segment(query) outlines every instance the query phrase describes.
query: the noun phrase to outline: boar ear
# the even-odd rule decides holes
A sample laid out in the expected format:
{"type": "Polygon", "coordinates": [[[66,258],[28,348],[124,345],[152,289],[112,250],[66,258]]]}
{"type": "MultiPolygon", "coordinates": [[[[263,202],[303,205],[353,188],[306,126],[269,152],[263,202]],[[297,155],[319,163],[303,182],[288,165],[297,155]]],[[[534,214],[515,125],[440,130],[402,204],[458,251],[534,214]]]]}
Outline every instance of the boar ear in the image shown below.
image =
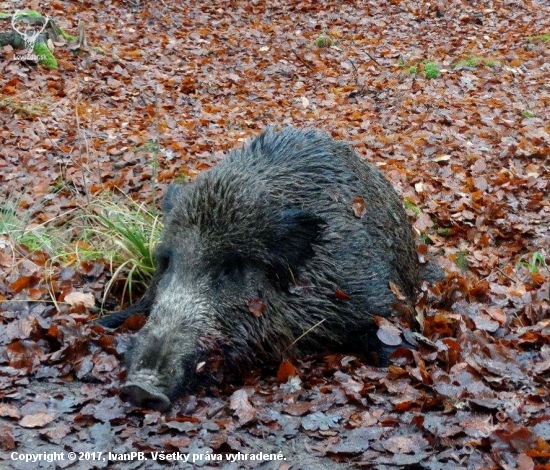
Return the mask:
{"type": "Polygon", "coordinates": [[[177,195],[182,192],[183,186],[179,184],[171,184],[168,188],[166,192],[163,200],[161,205],[163,213],[166,214],[170,213],[174,206],[175,200],[177,199],[177,195]]]}
{"type": "Polygon", "coordinates": [[[272,256],[279,261],[279,263],[285,264],[292,269],[296,269],[308,259],[314,255],[313,244],[319,240],[327,224],[323,219],[305,210],[298,208],[292,208],[282,212],[279,219],[276,223],[271,246],[269,248],[272,256]]]}

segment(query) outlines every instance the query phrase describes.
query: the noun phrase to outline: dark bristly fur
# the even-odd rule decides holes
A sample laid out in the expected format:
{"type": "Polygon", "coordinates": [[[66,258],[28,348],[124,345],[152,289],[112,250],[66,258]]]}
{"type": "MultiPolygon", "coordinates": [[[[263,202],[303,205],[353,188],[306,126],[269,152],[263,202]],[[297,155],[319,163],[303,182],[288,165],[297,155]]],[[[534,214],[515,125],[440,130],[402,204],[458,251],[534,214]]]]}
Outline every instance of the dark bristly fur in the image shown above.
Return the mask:
{"type": "MultiPolygon", "coordinates": [[[[317,131],[286,128],[279,133],[270,128],[243,149],[233,151],[217,166],[186,186],[171,185],[163,204],[166,214],[164,234],[158,249],[158,268],[147,295],[131,311],[150,312],[148,323],[137,335],[127,358],[128,382],[123,389],[135,402],[163,409],[192,381],[196,365],[210,350],[221,350],[229,363],[239,364],[257,358],[279,358],[299,336],[308,331],[291,349],[294,354],[327,346],[356,348],[363,352],[380,349],[373,323],[373,316],[389,317],[396,314],[395,306],[398,302],[412,308],[419,277],[419,267],[410,226],[400,199],[379,169],[360,160],[349,146],[317,131]],[[363,197],[367,209],[362,219],[353,215],[352,204],[357,195],[363,197]],[[407,299],[399,302],[389,285],[394,284],[407,299]],[[257,312],[250,308],[251,300],[264,307],[257,312]]],[[[121,323],[127,315],[122,312],[100,322],[112,327],[121,323]]]]}

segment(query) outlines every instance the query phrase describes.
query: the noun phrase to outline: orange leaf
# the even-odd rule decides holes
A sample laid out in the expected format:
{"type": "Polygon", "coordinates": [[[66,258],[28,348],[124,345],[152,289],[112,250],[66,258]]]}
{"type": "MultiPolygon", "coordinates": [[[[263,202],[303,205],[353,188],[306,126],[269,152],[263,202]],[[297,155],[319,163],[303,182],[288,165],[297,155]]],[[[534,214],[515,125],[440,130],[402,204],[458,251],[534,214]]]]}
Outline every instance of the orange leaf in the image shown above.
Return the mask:
{"type": "Polygon", "coordinates": [[[247,306],[250,312],[256,317],[260,317],[263,313],[264,312],[266,307],[264,303],[259,299],[251,299],[246,301],[247,306]]]}
{"type": "Polygon", "coordinates": [[[13,291],[17,293],[29,286],[30,283],[32,278],[31,276],[22,276],[11,284],[10,287],[13,291]]]}
{"type": "Polygon", "coordinates": [[[280,383],[285,383],[287,382],[289,377],[297,375],[296,374],[296,368],[291,363],[287,361],[283,361],[280,365],[277,374],[277,381],[280,383]]]}
{"type": "Polygon", "coordinates": [[[338,289],[335,291],[335,295],[338,300],[349,300],[350,296],[340,289],[338,289]]]}
{"type": "Polygon", "coordinates": [[[364,198],[361,196],[356,196],[353,200],[352,205],[352,209],[354,213],[354,215],[358,218],[363,218],[366,212],[366,204],[364,198]]]}

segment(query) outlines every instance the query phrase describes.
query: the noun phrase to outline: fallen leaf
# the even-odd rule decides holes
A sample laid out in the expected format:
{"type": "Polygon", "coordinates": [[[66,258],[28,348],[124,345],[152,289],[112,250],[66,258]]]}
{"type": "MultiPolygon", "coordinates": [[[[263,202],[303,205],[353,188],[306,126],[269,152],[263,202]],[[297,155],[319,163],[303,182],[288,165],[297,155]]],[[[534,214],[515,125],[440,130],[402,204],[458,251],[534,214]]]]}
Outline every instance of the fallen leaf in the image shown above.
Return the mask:
{"type": "Polygon", "coordinates": [[[87,308],[92,308],[95,304],[95,299],[92,293],[75,292],[71,292],[65,296],[64,301],[68,304],[73,307],[81,305],[87,308]]]}
{"type": "Polygon", "coordinates": [[[22,276],[19,278],[10,285],[10,287],[13,291],[17,293],[24,289],[30,285],[32,280],[33,280],[33,276],[22,276]]]}
{"type": "Polygon", "coordinates": [[[335,295],[338,300],[348,300],[350,299],[349,295],[340,289],[338,289],[335,291],[335,295]]]}
{"type": "Polygon", "coordinates": [[[326,414],[318,411],[314,413],[306,416],[302,420],[302,426],[305,430],[310,431],[322,430],[325,431],[337,427],[338,421],[342,418],[335,414],[326,414]]]}
{"type": "Polygon", "coordinates": [[[42,413],[38,413],[24,416],[19,422],[19,425],[26,428],[32,428],[43,427],[53,421],[55,417],[53,414],[41,412],[42,413]]]}
{"type": "Polygon", "coordinates": [[[396,296],[398,300],[402,300],[400,301],[406,300],[406,296],[399,290],[399,288],[394,282],[390,281],[389,283],[390,289],[395,296],[396,296]]]}
{"type": "Polygon", "coordinates": [[[5,424],[0,424],[0,449],[7,451],[15,449],[16,445],[13,432],[13,427],[5,424]]]}
{"type": "Polygon", "coordinates": [[[376,322],[379,327],[377,331],[377,336],[382,343],[391,346],[397,346],[402,343],[401,330],[394,325],[386,319],[380,317],[376,317],[376,322]]]}
{"type": "Polygon", "coordinates": [[[430,215],[426,213],[422,212],[418,217],[414,223],[414,227],[418,229],[420,232],[424,232],[430,228],[433,227],[434,223],[430,215]]]}
{"type": "Polygon", "coordinates": [[[256,411],[252,405],[250,404],[248,392],[244,389],[241,389],[236,391],[231,395],[230,400],[230,408],[234,410],[239,420],[239,424],[243,425],[251,421],[255,418],[256,411]]]}
{"type": "Polygon", "coordinates": [[[13,405],[5,403],[0,403],[0,416],[2,417],[6,417],[18,419],[20,418],[20,413],[18,409],[13,405]]]}
{"type": "Polygon", "coordinates": [[[249,311],[256,317],[259,318],[264,312],[266,308],[265,304],[259,299],[255,298],[256,299],[251,299],[246,301],[247,306],[249,311]]]}
{"type": "Polygon", "coordinates": [[[361,196],[357,196],[353,199],[352,204],[352,209],[355,216],[355,217],[359,218],[363,218],[366,213],[366,204],[364,198],[361,196]]]}
{"type": "Polygon", "coordinates": [[[288,381],[289,377],[296,375],[296,369],[293,365],[293,364],[287,361],[283,361],[280,365],[277,374],[277,381],[280,383],[285,383],[288,381]]]}

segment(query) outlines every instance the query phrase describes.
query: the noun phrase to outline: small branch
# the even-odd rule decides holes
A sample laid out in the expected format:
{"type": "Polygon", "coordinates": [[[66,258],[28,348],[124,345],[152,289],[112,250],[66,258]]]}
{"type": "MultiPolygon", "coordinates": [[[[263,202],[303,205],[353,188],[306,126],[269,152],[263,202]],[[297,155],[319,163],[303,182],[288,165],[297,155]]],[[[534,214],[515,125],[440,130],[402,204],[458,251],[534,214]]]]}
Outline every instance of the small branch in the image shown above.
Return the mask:
{"type": "Polygon", "coordinates": [[[156,205],[157,196],[158,184],[157,186],[158,166],[159,163],[158,156],[160,148],[160,134],[159,111],[159,99],[158,86],[159,85],[155,84],[154,93],[154,97],[155,115],[154,119],[155,133],[155,145],[153,155],[152,181],[153,191],[153,205],[156,205]]]}
{"type": "Polygon", "coordinates": [[[78,47],[82,49],[87,49],[88,46],[85,34],[85,26],[83,22],[79,20],[79,22],[77,27],[78,47]]]}
{"type": "Polygon", "coordinates": [[[371,60],[375,63],[380,67],[382,67],[382,65],[367,51],[365,51],[365,52],[371,60]]]}
{"type": "Polygon", "coordinates": [[[292,342],[283,352],[284,353],[291,349],[296,343],[312,331],[318,327],[324,322],[326,321],[326,318],[324,318],[310,328],[292,342]]]}
{"type": "Polygon", "coordinates": [[[302,64],[306,66],[308,69],[313,70],[313,69],[310,64],[309,64],[294,50],[292,50],[293,54],[299,59],[302,64]]]}
{"type": "MultiPolygon", "coordinates": [[[[78,111],[80,98],[80,82],[79,84],[79,88],[75,102],[75,113],[77,129],[77,135],[83,135],[86,151],[86,161],[89,162],[89,152],[88,141],[85,133],[82,133],[80,124],[80,120],[78,111]]],[[[88,204],[90,204],[91,200],[89,189],[87,183],[85,167],[83,159],[84,157],[82,150],[82,146],[79,146],[82,181],[84,188],[84,190],[88,204]]]]}
{"type": "Polygon", "coordinates": [[[358,96],[362,96],[365,90],[365,85],[360,85],[359,82],[359,75],[358,70],[355,65],[352,59],[348,59],[353,68],[355,72],[355,80],[356,84],[355,84],[359,89],[355,91],[352,91],[348,96],[348,98],[352,98],[358,96]]]}
{"type": "Polygon", "coordinates": [[[518,281],[509,276],[505,273],[499,268],[496,268],[496,270],[506,278],[512,282],[517,283],[515,282],[519,282],[518,281]]]}

